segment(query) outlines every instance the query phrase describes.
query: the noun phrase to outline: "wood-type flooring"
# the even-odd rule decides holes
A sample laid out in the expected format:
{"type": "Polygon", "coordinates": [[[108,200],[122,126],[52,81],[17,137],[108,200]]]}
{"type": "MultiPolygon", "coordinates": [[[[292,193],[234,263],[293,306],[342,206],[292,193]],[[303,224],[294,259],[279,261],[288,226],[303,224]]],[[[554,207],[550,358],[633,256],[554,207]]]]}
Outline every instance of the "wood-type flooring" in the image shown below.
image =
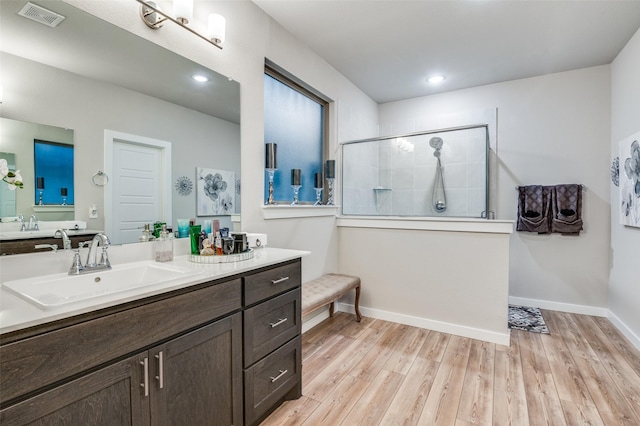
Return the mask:
{"type": "Polygon", "coordinates": [[[302,398],[286,402],[262,422],[261,426],[282,425],[349,425],[492,425],[499,426],[554,425],[640,425],[640,352],[605,318],[542,310],[543,316],[550,330],[549,335],[513,330],[509,347],[370,318],[363,318],[361,323],[356,323],[353,315],[339,312],[303,335],[302,398]]]}

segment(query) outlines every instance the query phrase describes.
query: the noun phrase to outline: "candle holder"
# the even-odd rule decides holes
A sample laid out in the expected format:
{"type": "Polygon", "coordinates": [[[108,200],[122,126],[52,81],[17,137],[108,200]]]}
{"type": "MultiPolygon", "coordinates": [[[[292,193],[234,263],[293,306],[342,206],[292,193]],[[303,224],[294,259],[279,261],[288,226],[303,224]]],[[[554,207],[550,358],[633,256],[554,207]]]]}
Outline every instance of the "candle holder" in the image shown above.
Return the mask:
{"type": "Polygon", "coordinates": [[[62,201],[61,205],[65,206],[67,205],[66,201],[66,197],[62,197],[62,201]]]}
{"type": "Polygon", "coordinates": [[[67,205],[66,201],[67,193],[67,188],[63,188],[65,187],[61,188],[61,193],[62,201],[61,205],[63,205],[63,206],[67,205]]]}
{"type": "Polygon", "coordinates": [[[322,194],[323,188],[314,188],[316,193],[316,200],[314,204],[314,206],[322,205],[322,194]]]}
{"type": "Polygon", "coordinates": [[[293,201],[290,205],[292,206],[299,205],[299,203],[298,194],[301,187],[301,185],[291,185],[293,189],[293,201]]]}
{"type": "Polygon", "coordinates": [[[326,205],[334,205],[333,192],[335,178],[327,178],[328,188],[327,198],[327,202],[326,205]]]}
{"type": "Polygon", "coordinates": [[[43,191],[40,191],[39,196],[39,200],[38,205],[40,206],[44,205],[43,200],[43,191]]]}
{"type": "Polygon", "coordinates": [[[274,192],[274,179],[275,173],[277,169],[273,168],[267,168],[269,187],[269,193],[268,198],[265,202],[265,205],[274,205],[275,203],[273,192],[274,192]]]}

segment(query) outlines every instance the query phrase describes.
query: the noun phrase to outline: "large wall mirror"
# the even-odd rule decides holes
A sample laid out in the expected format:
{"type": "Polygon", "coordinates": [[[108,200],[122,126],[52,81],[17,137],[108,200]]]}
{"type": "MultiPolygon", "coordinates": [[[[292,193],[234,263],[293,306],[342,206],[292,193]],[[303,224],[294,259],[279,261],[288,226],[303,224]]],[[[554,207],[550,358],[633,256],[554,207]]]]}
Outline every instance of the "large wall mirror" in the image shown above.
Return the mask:
{"type": "MultiPolygon", "coordinates": [[[[114,204],[105,209],[106,193],[112,190],[113,178],[96,180],[95,175],[106,170],[105,132],[117,132],[142,138],[165,141],[171,144],[170,180],[169,196],[171,200],[169,219],[175,229],[178,218],[219,219],[224,225],[232,226],[230,215],[199,217],[196,210],[197,170],[207,169],[233,172],[236,181],[228,187],[240,191],[240,102],[239,83],[61,1],[49,0],[40,5],[65,17],[57,27],[52,28],[18,15],[28,0],[3,0],[0,4],[0,62],[3,93],[0,117],[37,126],[51,126],[71,134],[74,151],[74,219],[87,222],[89,228],[103,231],[118,205],[114,204]],[[193,184],[193,190],[187,193],[177,183],[185,178],[193,184]],[[204,75],[209,80],[201,84],[192,78],[197,74],[204,75]]],[[[16,192],[16,214],[30,215],[37,211],[34,195],[37,176],[24,172],[33,168],[33,157],[15,155],[15,167],[21,170],[26,187],[16,192]]],[[[15,153],[4,136],[0,140],[0,152],[15,153]]],[[[241,214],[240,196],[236,195],[232,213],[241,214]]],[[[35,139],[50,140],[47,136],[35,139]]]]}

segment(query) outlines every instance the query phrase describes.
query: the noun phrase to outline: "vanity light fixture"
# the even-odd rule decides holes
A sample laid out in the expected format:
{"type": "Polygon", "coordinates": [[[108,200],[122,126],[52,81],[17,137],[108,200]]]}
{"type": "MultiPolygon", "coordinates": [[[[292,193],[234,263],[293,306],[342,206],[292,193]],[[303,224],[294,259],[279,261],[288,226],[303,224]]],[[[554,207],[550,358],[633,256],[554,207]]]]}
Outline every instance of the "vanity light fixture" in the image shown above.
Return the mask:
{"type": "Polygon", "coordinates": [[[443,75],[434,75],[427,78],[427,81],[432,84],[438,84],[444,81],[447,78],[443,75]]]}
{"type": "Polygon", "coordinates": [[[221,49],[225,39],[226,25],[226,21],[224,17],[218,14],[210,14],[208,18],[208,36],[203,35],[189,26],[188,25],[193,18],[193,0],[173,0],[173,14],[176,16],[171,16],[167,13],[163,12],[155,2],[151,0],[135,0],[141,4],[140,13],[142,19],[146,25],[153,29],[158,29],[163,26],[164,22],[168,20],[176,24],[221,49]]]}

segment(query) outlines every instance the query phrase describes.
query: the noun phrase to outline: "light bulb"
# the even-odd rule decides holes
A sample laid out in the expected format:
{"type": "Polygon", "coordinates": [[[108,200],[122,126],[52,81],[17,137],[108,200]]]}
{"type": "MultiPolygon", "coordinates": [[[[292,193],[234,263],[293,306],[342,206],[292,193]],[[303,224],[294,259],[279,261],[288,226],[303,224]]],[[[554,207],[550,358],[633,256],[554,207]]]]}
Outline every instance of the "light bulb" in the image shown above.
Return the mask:
{"type": "Polygon", "coordinates": [[[174,0],[173,5],[173,10],[175,19],[185,25],[189,23],[193,18],[193,0],[174,0]]]}
{"type": "Polygon", "coordinates": [[[226,19],[222,15],[216,14],[210,14],[208,18],[208,31],[209,39],[214,42],[218,44],[222,44],[225,40],[226,24],[226,19]]]}

